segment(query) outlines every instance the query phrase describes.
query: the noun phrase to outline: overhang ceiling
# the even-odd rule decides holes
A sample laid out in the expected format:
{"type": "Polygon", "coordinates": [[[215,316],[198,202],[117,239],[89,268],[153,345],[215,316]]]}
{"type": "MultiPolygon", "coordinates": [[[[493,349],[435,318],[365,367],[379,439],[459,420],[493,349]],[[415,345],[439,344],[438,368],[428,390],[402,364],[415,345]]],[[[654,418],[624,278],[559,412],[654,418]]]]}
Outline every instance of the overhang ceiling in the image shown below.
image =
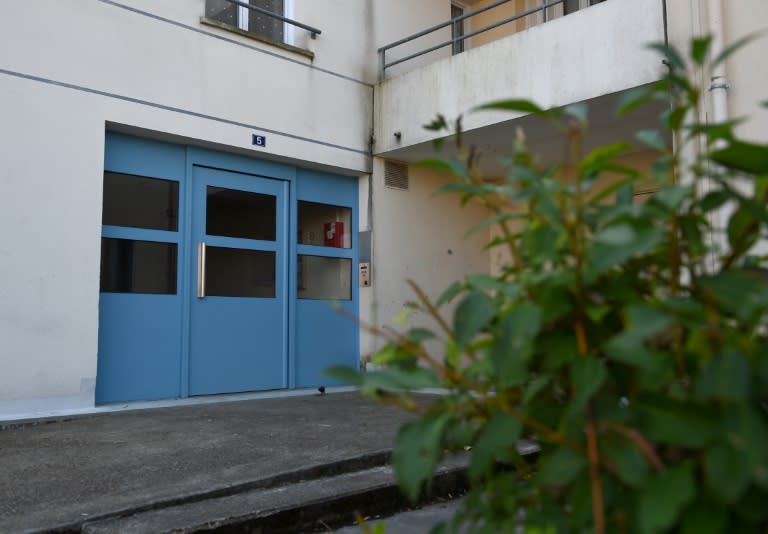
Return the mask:
{"type": "MultiPolygon", "coordinates": [[[[531,150],[543,165],[563,161],[566,148],[566,140],[554,125],[532,115],[528,115],[492,125],[464,132],[464,145],[474,147],[479,157],[479,169],[487,178],[500,177],[504,169],[498,160],[509,153],[519,128],[523,132],[531,150]]],[[[582,146],[585,152],[605,144],[624,140],[633,145],[632,151],[640,151],[649,149],[634,138],[636,132],[646,129],[660,129],[659,117],[669,106],[662,102],[653,102],[621,118],[614,115],[620,93],[598,97],[587,101],[589,126],[582,146]]],[[[456,153],[454,144],[449,140],[438,154],[431,141],[400,148],[376,155],[384,158],[411,163],[421,160],[439,157],[454,157],[456,153]]]]}

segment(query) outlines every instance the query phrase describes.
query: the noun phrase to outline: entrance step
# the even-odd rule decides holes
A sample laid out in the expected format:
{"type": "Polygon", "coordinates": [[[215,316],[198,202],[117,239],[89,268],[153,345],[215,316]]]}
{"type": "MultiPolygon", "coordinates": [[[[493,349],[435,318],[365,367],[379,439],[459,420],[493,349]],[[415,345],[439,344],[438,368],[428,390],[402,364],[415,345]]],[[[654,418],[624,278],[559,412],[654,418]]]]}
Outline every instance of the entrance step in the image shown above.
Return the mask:
{"type": "MultiPolygon", "coordinates": [[[[81,527],[83,534],[142,534],[147,532],[176,534],[199,532],[312,532],[353,522],[355,510],[365,516],[391,513],[409,505],[398,489],[391,465],[379,465],[318,478],[294,481],[273,487],[248,489],[233,494],[168,505],[128,515],[88,522],[81,527]]],[[[448,458],[437,470],[430,497],[444,497],[461,492],[466,486],[466,457],[448,458]]]]}

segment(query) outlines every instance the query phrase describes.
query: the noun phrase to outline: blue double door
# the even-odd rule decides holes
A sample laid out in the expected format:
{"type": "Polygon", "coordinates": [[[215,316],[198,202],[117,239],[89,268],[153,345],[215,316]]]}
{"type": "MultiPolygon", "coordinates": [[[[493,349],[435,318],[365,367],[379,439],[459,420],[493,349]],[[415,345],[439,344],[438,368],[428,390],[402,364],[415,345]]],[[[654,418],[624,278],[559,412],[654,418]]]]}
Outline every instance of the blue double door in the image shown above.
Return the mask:
{"type": "Polygon", "coordinates": [[[312,386],[328,383],[321,372],[330,365],[357,362],[358,326],[351,319],[357,312],[354,264],[357,191],[353,179],[115,134],[108,136],[104,175],[96,403],[105,403],[312,386]]]}

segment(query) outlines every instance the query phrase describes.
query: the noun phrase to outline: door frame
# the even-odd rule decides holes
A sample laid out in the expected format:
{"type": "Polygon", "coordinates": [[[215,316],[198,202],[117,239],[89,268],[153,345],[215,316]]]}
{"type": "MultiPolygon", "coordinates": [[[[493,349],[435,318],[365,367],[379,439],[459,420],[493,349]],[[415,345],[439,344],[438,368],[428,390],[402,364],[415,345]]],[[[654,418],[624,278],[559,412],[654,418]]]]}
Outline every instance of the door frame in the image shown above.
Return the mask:
{"type": "MultiPolygon", "coordinates": [[[[194,189],[193,185],[194,167],[199,166],[254,176],[252,177],[285,181],[288,185],[285,204],[288,212],[288,222],[286,250],[286,282],[288,290],[283,301],[283,316],[286,322],[284,345],[286,351],[284,369],[284,383],[291,388],[290,374],[295,360],[293,353],[293,343],[290,342],[292,318],[292,300],[295,289],[295,239],[291,239],[296,226],[295,215],[295,206],[296,168],[288,165],[218,152],[212,150],[187,146],[186,150],[184,203],[188,208],[185,212],[184,235],[179,237],[188,246],[192,246],[194,189]]],[[[190,396],[190,353],[192,314],[192,306],[197,285],[197,272],[194,251],[185,250],[180,268],[182,278],[179,283],[184,289],[181,305],[182,320],[181,335],[180,396],[186,398],[190,396]]]]}
{"type": "Polygon", "coordinates": [[[288,192],[289,185],[287,181],[203,166],[194,165],[190,183],[193,191],[191,264],[197,266],[196,273],[189,273],[194,284],[186,290],[194,297],[190,299],[190,347],[186,355],[189,365],[188,381],[190,396],[233,393],[286,388],[288,384],[288,267],[289,215],[288,192]],[[206,243],[208,247],[257,251],[271,251],[274,255],[275,267],[274,296],[266,297],[199,295],[200,279],[202,275],[200,243],[206,243]],[[252,192],[273,197],[275,201],[275,236],[273,240],[260,240],[247,237],[207,233],[207,221],[210,216],[207,189],[211,186],[243,192],[252,192]],[[220,374],[228,363],[240,368],[241,372],[220,374]],[[223,336],[217,329],[225,330],[240,322],[242,328],[229,330],[230,336],[223,336]]]}
{"type": "MultiPolygon", "coordinates": [[[[347,308],[355,318],[359,316],[358,249],[359,212],[358,177],[300,168],[294,165],[263,160],[250,156],[219,152],[214,150],[116,132],[106,131],[103,170],[177,181],[179,185],[177,271],[177,302],[174,306],[178,320],[178,370],[174,371],[175,385],[169,386],[168,396],[156,397],[117,399],[103,398],[102,403],[149,400],[157,398],[190,397],[189,359],[191,339],[191,300],[195,298],[197,269],[192,239],[193,225],[193,169],[196,165],[232,172],[283,181],[287,184],[286,202],[287,208],[286,278],[287,298],[283,304],[286,327],[285,384],[288,389],[296,388],[300,361],[296,346],[303,329],[295,323],[299,301],[297,294],[297,259],[300,251],[297,237],[299,200],[303,200],[346,206],[352,208],[351,249],[318,249],[318,255],[349,258],[352,262],[351,283],[352,298],[347,308]]],[[[360,330],[357,324],[350,323],[351,327],[344,334],[349,341],[350,353],[337,362],[356,367],[359,363],[360,345],[360,330]]],[[[99,348],[96,355],[98,367],[105,356],[99,348]]],[[[301,251],[307,252],[309,245],[301,245],[301,251]]],[[[102,378],[97,373],[97,387],[102,378]]],[[[99,231],[99,243],[104,233],[99,231]]],[[[99,346],[102,339],[99,332],[99,346]]]]}

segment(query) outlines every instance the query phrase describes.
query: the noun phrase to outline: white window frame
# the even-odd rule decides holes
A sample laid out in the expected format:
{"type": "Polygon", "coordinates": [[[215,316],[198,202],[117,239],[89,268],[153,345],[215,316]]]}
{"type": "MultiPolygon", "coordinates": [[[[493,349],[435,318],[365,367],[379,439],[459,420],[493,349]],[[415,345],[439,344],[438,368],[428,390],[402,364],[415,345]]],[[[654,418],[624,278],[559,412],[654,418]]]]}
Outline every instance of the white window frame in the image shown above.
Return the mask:
{"type": "MultiPolygon", "coordinates": [[[[242,6],[238,6],[238,12],[237,16],[238,28],[244,31],[248,31],[248,26],[250,10],[242,6]]],[[[291,45],[294,45],[295,32],[294,34],[295,27],[288,23],[284,23],[283,43],[291,45]]],[[[283,15],[285,18],[294,19],[294,0],[284,0],[284,10],[283,15]]]]}

